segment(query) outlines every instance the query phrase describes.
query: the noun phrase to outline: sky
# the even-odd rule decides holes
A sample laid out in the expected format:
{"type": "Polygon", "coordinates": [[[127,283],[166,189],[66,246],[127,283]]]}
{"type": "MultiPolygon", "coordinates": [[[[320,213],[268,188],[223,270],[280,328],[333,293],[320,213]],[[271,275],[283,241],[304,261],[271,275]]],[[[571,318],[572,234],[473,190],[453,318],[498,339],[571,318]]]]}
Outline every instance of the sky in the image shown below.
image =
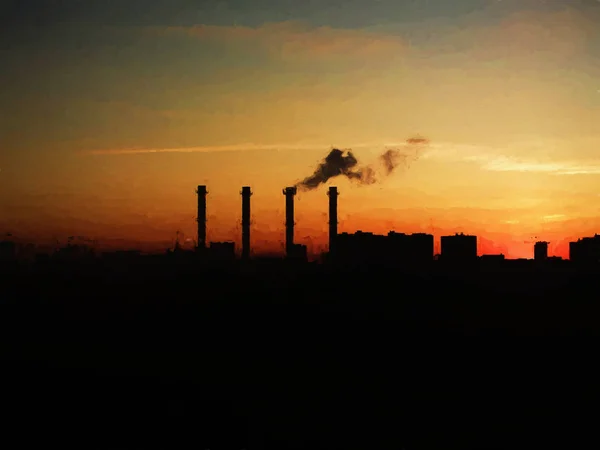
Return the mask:
{"type": "Polygon", "coordinates": [[[252,244],[254,253],[283,251],[285,202],[281,190],[311,174],[332,147],[352,150],[361,164],[378,168],[378,156],[389,148],[400,148],[409,137],[422,136],[430,142],[411,162],[369,186],[339,178],[296,197],[296,240],[316,253],[327,249],[327,186],[339,186],[340,231],[427,232],[439,235],[460,232],[479,235],[479,253],[503,253],[509,257],[532,257],[534,239],[550,241],[550,253],[568,258],[568,241],[595,233],[600,227],[600,1],[467,0],[207,1],[0,0],[0,232],[42,243],[78,234],[108,245],[164,247],[172,244],[179,229],[182,240],[196,239],[196,185],[208,185],[208,241],[241,240],[241,186],[252,186],[252,244]]]}

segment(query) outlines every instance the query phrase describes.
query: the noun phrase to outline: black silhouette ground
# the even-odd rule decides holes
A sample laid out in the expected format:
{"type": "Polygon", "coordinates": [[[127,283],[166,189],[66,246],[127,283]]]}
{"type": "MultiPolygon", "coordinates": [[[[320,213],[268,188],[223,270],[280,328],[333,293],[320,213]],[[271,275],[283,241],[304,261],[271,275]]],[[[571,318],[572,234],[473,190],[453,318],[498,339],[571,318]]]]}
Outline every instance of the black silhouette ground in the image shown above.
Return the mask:
{"type": "Polygon", "coordinates": [[[435,267],[418,272],[384,268],[336,269],[305,265],[289,267],[279,262],[207,269],[171,260],[137,263],[133,260],[120,265],[103,261],[2,270],[0,319],[3,387],[3,430],[16,439],[10,448],[29,448],[33,445],[79,448],[229,448],[233,449],[438,448],[539,448],[563,444],[570,449],[593,435],[598,390],[595,337],[600,329],[597,272],[548,269],[522,271],[474,268],[463,271],[435,267]],[[538,335],[587,337],[579,340],[542,338],[538,335]]]}

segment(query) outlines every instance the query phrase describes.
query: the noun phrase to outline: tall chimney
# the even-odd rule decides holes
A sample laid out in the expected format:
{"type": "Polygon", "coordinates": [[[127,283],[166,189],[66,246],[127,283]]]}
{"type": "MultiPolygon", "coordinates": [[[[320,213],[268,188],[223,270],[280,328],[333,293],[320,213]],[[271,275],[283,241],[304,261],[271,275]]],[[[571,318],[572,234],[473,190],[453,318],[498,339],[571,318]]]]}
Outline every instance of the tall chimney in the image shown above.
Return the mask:
{"type": "Polygon", "coordinates": [[[297,192],[297,187],[287,187],[282,191],[286,198],[286,224],[285,222],[286,230],[286,253],[288,257],[292,256],[294,241],[294,197],[297,192]]]}
{"type": "Polygon", "coordinates": [[[251,213],[250,206],[250,198],[252,194],[250,186],[244,186],[241,193],[242,197],[242,258],[246,260],[249,259],[250,253],[250,217],[251,213]]]}
{"type": "Polygon", "coordinates": [[[200,249],[206,248],[206,200],[207,190],[205,185],[199,185],[196,192],[198,197],[198,204],[197,223],[198,227],[197,234],[197,248],[200,249]]]}
{"type": "Polygon", "coordinates": [[[337,187],[329,187],[328,197],[329,195],[329,251],[331,255],[335,250],[335,242],[337,235],[338,216],[337,209],[337,199],[338,195],[337,187]]]}

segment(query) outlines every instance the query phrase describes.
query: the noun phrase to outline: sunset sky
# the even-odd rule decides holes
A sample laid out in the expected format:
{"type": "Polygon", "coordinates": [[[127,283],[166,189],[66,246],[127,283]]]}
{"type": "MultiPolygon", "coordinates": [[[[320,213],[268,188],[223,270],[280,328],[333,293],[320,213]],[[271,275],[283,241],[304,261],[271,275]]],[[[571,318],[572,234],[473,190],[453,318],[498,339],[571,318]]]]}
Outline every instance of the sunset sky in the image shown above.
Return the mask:
{"type": "MultiPolygon", "coordinates": [[[[196,185],[208,185],[208,240],[241,240],[241,185],[252,185],[252,244],[255,252],[283,249],[284,199],[281,189],[309,175],[331,148],[351,148],[361,163],[377,167],[377,156],[417,134],[431,141],[416,161],[369,187],[336,178],[329,184],[339,186],[340,231],[429,232],[438,236],[457,231],[478,235],[480,252],[531,258],[535,238],[551,241],[550,253],[568,257],[568,241],[600,231],[600,2],[593,0],[337,0],[261,0],[247,1],[125,0],[1,1],[0,9],[0,231],[40,242],[77,235],[128,245],[147,243],[164,248],[180,229],[185,238],[196,238],[196,185]]],[[[327,249],[327,185],[296,197],[296,240],[316,252],[327,249]]]]}

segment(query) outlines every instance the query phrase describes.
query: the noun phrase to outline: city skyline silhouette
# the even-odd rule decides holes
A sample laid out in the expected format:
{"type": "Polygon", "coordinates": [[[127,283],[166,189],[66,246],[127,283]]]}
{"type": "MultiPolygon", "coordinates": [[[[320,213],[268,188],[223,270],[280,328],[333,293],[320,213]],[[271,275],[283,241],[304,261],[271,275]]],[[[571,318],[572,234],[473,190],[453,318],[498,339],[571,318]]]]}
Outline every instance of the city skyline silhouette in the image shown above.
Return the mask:
{"type": "MultiPolygon", "coordinates": [[[[195,252],[201,256],[215,255],[217,260],[228,259],[272,256],[301,259],[320,262],[333,252],[334,241],[338,241],[342,248],[337,251],[344,255],[342,259],[350,260],[363,258],[367,261],[385,260],[389,264],[409,264],[440,259],[451,260],[458,257],[457,261],[465,258],[453,254],[467,254],[466,259],[485,261],[531,260],[538,261],[559,261],[565,259],[577,263],[600,264],[600,235],[584,236],[570,242],[568,259],[548,253],[551,243],[538,238],[523,243],[531,245],[531,258],[511,258],[503,253],[487,253],[480,248],[480,240],[478,236],[457,232],[451,235],[436,236],[432,233],[407,233],[391,230],[385,234],[379,234],[366,230],[358,230],[354,233],[338,232],[339,219],[337,198],[339,194],[337,186],[329,186],[327,193],[329,199],[329,233],[327,250],[317,254],[308,250],[308,245],[296,242],[295,204],[299,186],[304,190],[315,190],[324,185],[332,178],[345,177],[360,184],[370,185],[376,182],[375,173],[371,167],[366,167],[369,171],[365,178],[365,169],[352,170],[358,162],[350,152],[346,158],[340,150],[333,149],[311,176],[306,178],[295,186],[283,188],[282,192],[285,197],[285,240],[283,254],[254,252],[252,245],[251,197],[253,193],[250,186],[244,186],[240,192],[242,197],[241,246],[236,250],[236,240],[214,241],[207,238],[207,198],[209,194],[206,185],[199,185],[196,190],[197,200],[197,230],[196,239],[181,239],[181,233],[178,229],[172,246],[164,250],[168,252],[195,252]],[[419,252],[414,253],[414,244],[421,245],[419,252]],[[422,239],[427,241],[422,244],[415,244],[422,239]],[[401,246],[399,238],[407,243],[401,246]],[[463,250],[459,243],[465,241],[463,250]],[[332,154],[334,159],[328,160],[332,154]],[[326,167],[329,163],[334,167],[326,167]]],[[[35,244],[15,242],[12,233],[6,233],[4,240],[0,241],[0,253],[3,260],[25,260],[44,253],[35,244]]],[[[78,250],[84,255],[99,251],[99,255],[108,251],[95,248],[96,241],[82,236],[69,236],[63,246],[57,241],[52,253],[78,250]]],[[[116,251],[128,250],[143,254],[142,249],[121,248],[116,251]]]]}
{"type": "MultiPolygon", "coordinates": [[[[175,237],[168,247],[160,249],[158,253],[175,250],[192,251],[211,247],[220,248],[230,247],[228,251],[237,249],[237,255],[246,258],[250,256],[289,256],[292,251],[289,247],[294,245],[312,261],[320,261],[324,254],[330,252],[332,231],[329,229],[328,245],[325,250],[318,252],[311,246],[298,243],[295,229],[297,225],[295,211],[296,196],[303,191],[318,190],[321,185],[326,186],[329,181],[338,177],[346,178],[360,185],[368,185],[377,183],[376,173],[370,165],[354,170],[358,162],[350,150],[345,157],[341,151],[334,148],[316,169],[314,174],[297,183],[297,185],[282,190],[286,198],[285,209],[285,242],[281,242],[282,252],[262,252],[253,248],[249,231],[253,229],[253,215],[249,213],[248,218],[241,221],[241,239],[230,239],[222,241],[212,241],[208,235],[207,197],[209,193],[206,185],[198,185],[196,192],[198,200],[196,221],[198,225],[195,238],[186,237],[180,230],[176,230],[175,237]],[[248,229],[247,252],[244,257],[244,229],[248,229]],[[327,160],[334,154],[334,161],[327,160]],[[329,163],[333,167],[326,167],[329,163]]],[[[593,241],[598,234],[591,236],[578,236],[575,240],[568,242],[569,253],[566,258],[551,254],[547,249],[553,244],[536,236],[522,243],[532,246],[530,258],[524,257],[511,258],[511,255],[500,252],[490,252],[491,248],[485,245],[481,248],[481,239],[475,235],[474,252],[475,257],[500,256],[504,259],[536,259],[536,255],[545,255],[544,259],[550,258],[559,259],[573,259],[574,247],[577,243],[593,241]],[[545,249],[540,253],[537,248],[542,245],[545,249]]],[[[401,230],[390,230],[386,233],[373,233],[372,231],[359,229],[354,232],[343,231],[334,233],[346,237],[374,236],[376,240],[393,235],[431,236],[431,256],[435,259],[441,255],[443,250],[443,240],[451,236],[469,235],[463,231],[445,235],[419,231],[414,233],[406,233],[401,230]]],[[[28,253],[19,250],[27,249],[31,258],[31,251],[36,250],[41,253],[49,247],[39,246],[34,243],[20,240],[11,233],[5,233],[2,243],[5,254],[14,253],[14,257],[28,253]]],[[[88,237],[71,235],[62,241],[56,240],[53,250],[78,247],[102,253],[112,251],[106,248],[97,248],[97,241],[88,237]]],[[[131,250],[145,253],[142,248],[135,248],[131,246],[112,249],[120,251],[131,250]]],[[[395,167],[391,167],[389,162],[382,158],[388,176],[395,167]]],[[[407,155],[397,150],[388,150],[385,154],[389,159],[391,151],[402,157],[407,155]]],[[[330,186],[328,195],[333,191],[340,195],[336,186],[330,186]]],[[[246,189],[252,196],[251,187],[243,187],[241,194],[246,189]]],[[[244,203],[242,202],[242,217],[244,217],[244,203]]],[[[336,223],[340,224],[336,209],[336,223]]],[[[247,208],[252,203],[249,199],[247,208]]]]}

